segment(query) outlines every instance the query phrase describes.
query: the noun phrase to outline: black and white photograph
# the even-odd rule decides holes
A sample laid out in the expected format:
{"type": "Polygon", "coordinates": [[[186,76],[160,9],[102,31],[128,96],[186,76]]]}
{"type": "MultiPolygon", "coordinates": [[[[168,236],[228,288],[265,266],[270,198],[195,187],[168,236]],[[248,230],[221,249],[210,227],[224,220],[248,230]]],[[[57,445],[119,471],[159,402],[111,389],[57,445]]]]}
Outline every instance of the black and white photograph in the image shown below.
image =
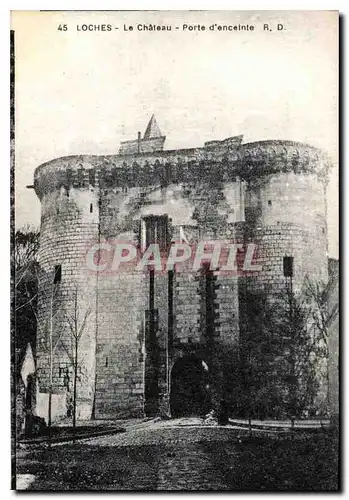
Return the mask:
{"type": "Polygon", "coordinates": [[[334,10],[227,11],[211,10],[35,11],[15,10],[11,12],[11,326],[11,488],[18,491],[93,492],[336,492],[340,491],[339,276],[338,168],[339,12],[334,10]]]}

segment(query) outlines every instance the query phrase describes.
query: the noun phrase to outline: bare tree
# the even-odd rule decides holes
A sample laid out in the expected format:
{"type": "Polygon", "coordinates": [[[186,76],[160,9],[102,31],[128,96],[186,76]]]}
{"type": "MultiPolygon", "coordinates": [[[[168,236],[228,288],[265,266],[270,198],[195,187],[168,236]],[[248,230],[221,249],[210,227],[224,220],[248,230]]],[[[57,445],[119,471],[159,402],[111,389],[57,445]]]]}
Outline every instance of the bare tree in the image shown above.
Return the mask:
{"type": "Polygon", "coordinates": [[[68,356],[73,372],[73,429],[76,425],[77,391],[77,386],[79,371],[82,372],[81,367],[82,357],[79,351],[80,343],[87,324],[88,319],[91,313],[91,309],[87,308],[83,313],[79,301],[77,286],[73,293],[72,307],[70,312],[66,312],[65,317],[68,327],[69,335],[68,346],[66,341],[62,340],[62,345],[68,356]]]}
{"type": "MultiPolygon", "coordinates": [[[[13,233],[13,238],[11,246],[11,393],[12,415],[16,414],[16,401],[17,395],[19,398],[21,365],[28,344],[30,344],[35,355],[37,322],[36,318],[37,296],[38,283],[36,277],[38,244],[39,238],[39,234],[37,230],[28,225],[13,233]]],[[[22,414],[20,418],[25,417],[22,414]]]]}
{"type": "Polygon", "coordinates": [[[36,329],[37,327],[35,314],[37,303],[37,292],[38,288],[37,271],[38,266],[37,259],[37,255],[39,240],[39,232],[32,228],[27,226],[15,232],[13,251],[11,256],[13,265],[13,294],[12,298],[13,302],[13,312],[15,319],[13,323],[14,329],[13,338],[16,348],[21,351],[30,343],[35,350],[36,329]]]}
{"type": "MultiPolygon", "coordinates": [[[[55,307],[55,300],[59,294],[59,284],[56,280],[56,273],[55,271],[52,277],[52,282],[50,294],[50,306],[49,313],[44,320],[39,320],[36,309],[32,303],[30,303],[33,313],[35,317],[39,335],[41,340],[39,348],[43,350],[48,357],[50,370],[49,371],[48,398],[48,419],[49,435],[51,434],[50,430],[52,425],[52,404],[53,382],[53,366],[57,348],[60,342],[63,331],[59,330],[57,335],[55,329],[55,319],[59,312],[59,308],[55,307]]],[[[37,283],[40,285],[39,273],[36,270],[37,283]]]]}
{"type": "Polygon", "coordinates": [[[30,226],[26,226],[16,231],[15,236],[13,256],[15,269],[15,284],[16,289],[26,275],[28,273],[32,270],[32,266],[37,263],[37,254],[39,246],[39,231],[38,231],[30,226]]]}

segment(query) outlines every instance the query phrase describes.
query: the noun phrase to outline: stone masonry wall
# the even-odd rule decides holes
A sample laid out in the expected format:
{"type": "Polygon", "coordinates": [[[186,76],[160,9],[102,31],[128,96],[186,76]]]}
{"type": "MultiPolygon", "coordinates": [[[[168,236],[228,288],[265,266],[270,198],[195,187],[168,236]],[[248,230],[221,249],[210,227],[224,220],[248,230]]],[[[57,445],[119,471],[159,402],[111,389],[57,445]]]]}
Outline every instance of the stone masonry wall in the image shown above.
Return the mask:
{"type": "MultiPolygon", "coordinates": [[[[141,346],[145,335],[146,312],[149,308],[149,272],[128,272],[111,275],[100,273],[98,279],[98,329],[96,391],[95,411],[96,417],[114,417],[127,413],[138,414],[143,411],[145,386],[147,374],[147,348],[141,346]]],[[[150,215],[168,215],[170,222],[173,241],[179,241],[181,226],[190,240],[199,240],[199,228],[195,216],[199,209],[211,202],[204,191],[200,197],[186,186],[171,185],[164,189],[130,188],[126,192],[121,189],[110,189],[101,196],[100,234],[102,241],[130,241],[139,246],[139,227],[141,218],[150,215]]],[[[159,312],[156,335],[159,351],[157,356],[159,405],[161,398],[168,394],[170,371],[178,352],[191,346],[203,345],[202,332],[202,298],[200,294],[200,273],[187,272],[175,276],[173,295],[174,321],[172,351],[168,352],[167,346],[168,318],[168,278],[166,274],[154,273],[154,308],[159,312]]],[[[217,309],[220,315],[220,321],[217,325],[217,335],[225,342],[236,341],[238,334],[237,278],[221,277],[217,300],[217,309]]],[[[234,220],[242,214],[239,209],[240,193],[238,185],[225,186],[222,196],[234,220]]],[[[218,236],[227,238],[233,232],[232,225],[224,222],[218,236]]],[[[216,225],[215,232],[220,227],[216,225]]]]}

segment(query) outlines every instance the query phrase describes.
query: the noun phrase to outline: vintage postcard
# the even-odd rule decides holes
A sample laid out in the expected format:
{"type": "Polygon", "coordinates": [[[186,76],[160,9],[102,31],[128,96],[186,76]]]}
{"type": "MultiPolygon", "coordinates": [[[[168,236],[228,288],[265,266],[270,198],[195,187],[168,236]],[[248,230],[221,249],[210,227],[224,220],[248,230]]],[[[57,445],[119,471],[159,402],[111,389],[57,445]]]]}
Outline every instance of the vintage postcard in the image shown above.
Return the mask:
{"type": "Polygon", "coordinates": [[[338,491],[339,485],[338,134],[338,44],[339,16],[337,11],[13,11],[11,18],[12,332],[12,489],[36,491],[338,491]]]}

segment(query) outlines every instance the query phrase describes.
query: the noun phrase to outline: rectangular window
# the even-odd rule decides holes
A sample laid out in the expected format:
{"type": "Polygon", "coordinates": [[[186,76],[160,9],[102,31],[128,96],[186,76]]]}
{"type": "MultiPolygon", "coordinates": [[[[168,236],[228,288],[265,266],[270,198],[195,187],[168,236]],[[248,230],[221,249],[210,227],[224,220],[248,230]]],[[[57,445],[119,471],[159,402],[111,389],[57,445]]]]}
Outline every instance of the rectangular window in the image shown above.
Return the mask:
{"type": "Polygon", "coordinates": [[[165,250],[169,246],[170,242],[170,238],[168,228],[168,215],[156,216],[151,215],[143,218],[141,222],[141,247],[143,251],[151,244],[155,243],[159,245],[160,250],[165,250]]]}
{"type": "Polygon", "coordinates": [[[294,258],[289,256],[285,256],[283,259],[283,272],[285,277],[293,277],[293,262],[294,258]]]}

